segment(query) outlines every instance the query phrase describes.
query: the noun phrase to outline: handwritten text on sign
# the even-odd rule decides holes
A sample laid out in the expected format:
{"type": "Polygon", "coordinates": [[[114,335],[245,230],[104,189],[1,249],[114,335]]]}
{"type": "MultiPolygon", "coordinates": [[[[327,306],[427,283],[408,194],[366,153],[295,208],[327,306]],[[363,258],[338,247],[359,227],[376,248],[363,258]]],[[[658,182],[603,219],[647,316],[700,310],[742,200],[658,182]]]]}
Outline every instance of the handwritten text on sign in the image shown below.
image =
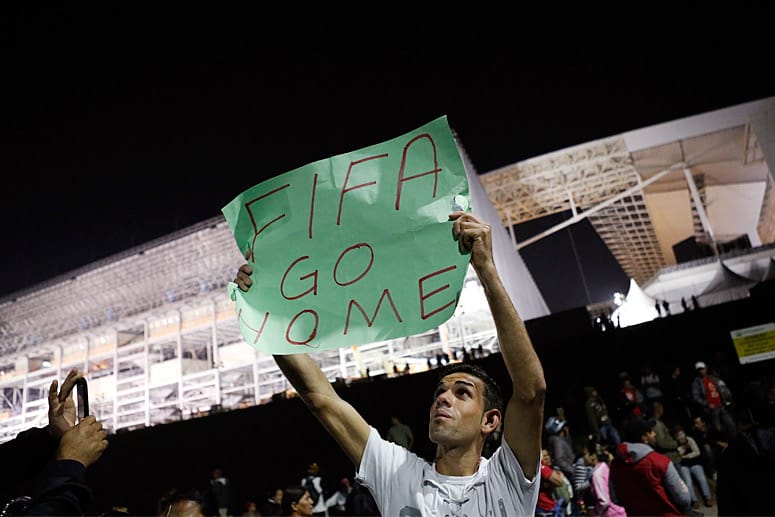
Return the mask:
{"type": "Polygon", "coordinates": [[[381,144],[315,162],[267,180],[242,193],[222,209],[243,256],[252,251],[253,285],[246,294],[230,284],[243,338],[261,351],[280,354],[297,353],[380,341],[424,332],[443,323],[454,313],[470,257],[459,251],[448,216],[468,196],[468,185],[464,167],[445,116],[407,134],[381,144]]]}

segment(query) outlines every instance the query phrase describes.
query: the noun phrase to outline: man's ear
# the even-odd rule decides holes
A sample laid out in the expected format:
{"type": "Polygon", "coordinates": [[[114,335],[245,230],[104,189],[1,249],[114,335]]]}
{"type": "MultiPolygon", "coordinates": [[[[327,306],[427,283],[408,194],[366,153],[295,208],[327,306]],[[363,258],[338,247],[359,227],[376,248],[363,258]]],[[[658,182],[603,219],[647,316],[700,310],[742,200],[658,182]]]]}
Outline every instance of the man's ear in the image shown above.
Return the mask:
{"type": "Polygon", "coordinates": [[[485,412],[483,416],[482,423],[482,431],[487,435],[488,435],[496,431],[502,420],[502,415],[499,409],[492,409],[485,412]]]}

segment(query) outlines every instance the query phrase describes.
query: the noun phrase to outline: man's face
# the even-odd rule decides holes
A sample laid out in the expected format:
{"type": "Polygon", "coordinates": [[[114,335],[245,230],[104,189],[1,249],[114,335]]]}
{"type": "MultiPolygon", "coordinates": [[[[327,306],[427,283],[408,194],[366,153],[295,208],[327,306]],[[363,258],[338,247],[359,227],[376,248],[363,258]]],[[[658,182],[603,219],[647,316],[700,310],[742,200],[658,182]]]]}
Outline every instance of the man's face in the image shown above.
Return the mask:
{"type": "Polygon", "coordinates": [[[434,393],[434,401],[430,408],[429,431],[429,438],[434,443],[444,445],[451,445],[468,443],[481,435],[484,412],[484,384],[482,380],[472,375],[461,372],[457,372],[444,377],[438,385],[434,393]]]}
{"type": "Polygon", "coordinates": [[[306,516],[311,516],[314,504],[309,492],[305,492],[301,498],[296,503],[292,503],[291,508],[295,510],[299,515],[306,516]]]}
{"type": "Polygon", "coordinates": [[[643,435],[645,438],[644,443],[645,443],[653,447],[655,445],[656,441],[656,433],[652,430],[650,431],[649,431],[643,435]]]}

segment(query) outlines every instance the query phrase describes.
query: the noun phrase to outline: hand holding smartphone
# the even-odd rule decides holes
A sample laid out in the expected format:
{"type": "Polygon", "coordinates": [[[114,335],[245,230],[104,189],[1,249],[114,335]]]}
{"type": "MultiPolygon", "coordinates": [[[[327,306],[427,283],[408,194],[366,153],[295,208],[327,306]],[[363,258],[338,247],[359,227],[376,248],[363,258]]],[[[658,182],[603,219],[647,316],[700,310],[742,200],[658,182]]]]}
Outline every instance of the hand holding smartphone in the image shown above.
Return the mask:
{"type": "Polygon", "coordinates": [[[84,418],[89,415],[89,406],[87,382],[85,378],[80,378],[75,382],[76,398],[76,408],[78,421],[80,421],[84,418]]]}

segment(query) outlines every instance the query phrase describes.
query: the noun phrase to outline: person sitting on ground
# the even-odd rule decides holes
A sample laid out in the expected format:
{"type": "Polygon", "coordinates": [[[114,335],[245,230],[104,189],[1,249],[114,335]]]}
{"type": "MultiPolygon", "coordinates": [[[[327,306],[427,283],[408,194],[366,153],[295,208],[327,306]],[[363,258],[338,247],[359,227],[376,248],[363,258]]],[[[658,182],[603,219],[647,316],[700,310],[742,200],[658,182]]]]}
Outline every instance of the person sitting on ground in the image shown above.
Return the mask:
{"type": "Polygon", "coordinates": [[[665,422],[662,420],[664,413],[664,407],[661,401],[654,401],[652,404],[652,413],[653,417],[651,420],[653,427],[652,428],[655,434],[655,438],[653,446],[656,451],[668,456],[677,468],[681,463],[681,455],[678,450],[679,444],[665,422]]]}
{"type": "Polygon", "coordinates": [[[572,479],[574,471],[574,454],[570,436],[570,432],[567,420],[552,416],[545,422],[545,429],[548,435],[547,443],[547,447],[551,452],[553,460],[553,465],[561,470],[567,479],[572,479]]]}
{"type": "Polygon", "coordinates": [[[346,504],[348,496],[352,490],[352,486],[349,477],[342,477],[340,481],[338,489],[325,501],[325,503],[329,516],[340,515],[346,515],[346,504]]]}
{"type": "Polygon", "coordinates": [[[628,372],[623,371],[619,373],[620,385],[618,396],[618,401],[617,410],[620,421],[626,421],[633,417],[646,417],[647,413],[644,403],[645,398],[639,388],[633,384],[628,372]]]}
{"type": "Polygon", "coordinates": [[[609,486],[610,469],[609,464],[612,458],[610,452],[596,442],[589,442],[584,448],[584,460],[586,464],[592,468],[592,472],[591,491],[594,498],[594,504],[590,509],[588,514],[596,516],[617,517],[626,517],[626,510],[612,501],[609,486]]]}
{"type": "MultiPolygon", "coordinates": [[[[448,513],[476,515],[527,515],[533,513],[538,495],[537,475],[540,463],[541,435],[546,384],[542,367],[523,322],[501,280],[493,257],[491,227],[470,213],[456,212],[450,215],[452,233],[462,253],[471,253],[471,263],[481,282],[494,320],[502,357],[511,380],[512,392],[504,415],[499,386],[483,369],[472,364],[456,363],[439,368],[439,380],[434,389],[429,412],[429,438],[438,447],[432,464],[402,447],[387,441],[348,403],[339,396],[314,359],[305,353],[275,355],[274,359],[306,405],[334,438],[357,469],[356,479],[369,488],[383,515],[443,514],[448,513]],[[485,443],[503,421],[502,442],[489,458],[481,456],[485,443]]],[[[243,263],[235,280],[238,288],[246,292],[252,284],[253,267],[243,263]]]]}
{"type": "Polygon", "coordinates": [[[707,478],[715,481],[717,477],[717,471],[719,458],[728,445],[728,439],[721,432],[717,432],[707,421],[703,415],[697,415],[693,418],[691,434],[700,448],[701,452],[701,457],[707,478]]]}
{"type": "Polygon", "coordinates": [[[678,444],[678,451],[682,460],[678,466],[682,478],[687,486],[690,494],[692,507],[697,508],[699,505],[693,481],[696,481],[703,496],[705,506],[709,507],[713,506],[710,490],[701,459],[701,452],[699,447],[693,437],[687,435],[681,424],[675,424],[673,433],[678,444]]]}
{"type": "MultiPolygon", "coordinates": [[[[535,513],[536,517],[552,517],[558,505],[558,500],[556,496],[556,490],[562,487],[565,481],[565,477],[561,470],[553,467],[551,453],[548,449],[543,449],[541,459],[541,469],[540,473],[541,479],[541,483],[535,513]]],[[[560,504],[565,504],[565,500],[560,504]]]]}
{"type": "Polygon", "coordinates": [[[651,423],[639,416],[631,419],[625,429],[625,441],[618,446],[610,466],[609,485],[612,501],[624,507],[629,515],[696,515],[690,507],[690,495],[673,462],[666,456],[657,452],[653,448],[656,437],[651,423]]]}
{"type": "MultiPolygon", "coordinates": [[[[577,454],[577,458],[574,463],[574,473],[571,479],[573,492],[573,515],[579,515],[586,514],[588,508],[592,508],[596,502],[591,487],[591,480],[593,469],[586,461],[587,449],[585,446],[579,446],[577,454]]],[[[587,440],[596,443],[595,436],[591,434],[587,436],[587,440]]]]}
{"type": "Polygon", "coordinates": [[[282,510],[283,488],[275,487],[261,505],[260,510],[261,515],[267,517],[277,515],[282,515],[282,510]]]}

